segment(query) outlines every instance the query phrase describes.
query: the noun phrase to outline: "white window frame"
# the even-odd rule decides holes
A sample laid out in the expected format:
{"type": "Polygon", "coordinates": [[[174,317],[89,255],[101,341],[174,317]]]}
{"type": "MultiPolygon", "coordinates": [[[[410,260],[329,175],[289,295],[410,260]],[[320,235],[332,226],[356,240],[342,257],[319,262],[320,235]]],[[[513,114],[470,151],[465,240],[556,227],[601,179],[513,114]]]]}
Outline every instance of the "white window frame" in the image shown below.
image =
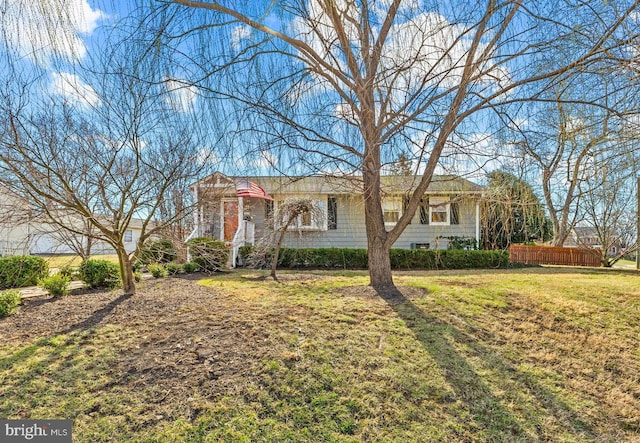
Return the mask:
{"type": "Polygon", "coordinates": [[[429,203],[429,221],[431,225],[440,226],[450,225],[450,200],[447,198],[430,198],[429,203]],[[445,221],[434,221],[433,216],[437,212],[445,212],[445,221]],[[436,211],[436,209],[443,207],[445,211],[436,211]]]}
{"type": "MultiPolygon", "coordinates": [[[[304,215],[299,215],[297,219],[287,228],[292,231],[328,231],[328,221],[326,209],[326,196],[323,198],[314,196],[310,198],[314,201],[315,206],[319,209],[321,219],[318,220],[312,213],[311,224],[307,225],[303,224],[304,215]]],[[[284,203],[285,200],[295,198],[301,198],[306,197],[301,195],[290,195],[283,199],[276,200],[274,206],[274,211],[277,211],[279,206],[284,203]]],[[[282,227],[282,221],[278,219],[277,224],[282,227]]]]}
{"type": "MultiPolygon", "coordinates": [[[[384,214],[390,212],[398,212],[398,221],[402,215],[403,211],[403,201],[398,198],[390,198],[382,200],[382,205],[383,217],[384,219],[384,214]]],[[[396,225],[397,221],[384,221],[385,227],[392,227],[396,225]]]]}
{"type": "Polygon", "coordinates": [[[133,241],[133,231],[130,229],[128,229],[124,231],[123,240],[124,243],[132,243],[133,241]]]}

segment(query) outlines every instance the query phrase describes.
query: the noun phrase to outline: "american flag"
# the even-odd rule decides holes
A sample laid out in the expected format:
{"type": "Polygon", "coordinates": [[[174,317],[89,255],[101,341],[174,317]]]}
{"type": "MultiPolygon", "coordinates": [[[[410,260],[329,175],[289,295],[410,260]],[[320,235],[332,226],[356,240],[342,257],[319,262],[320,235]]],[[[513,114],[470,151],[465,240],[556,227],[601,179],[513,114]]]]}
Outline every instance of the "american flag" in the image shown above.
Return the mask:
{"type": "Polygon", "coordinates": [[[259,198],[269,200],[273,200],[262,187],[251,181],[244,179],[236,180],[236,192],[238,197],[246,197],[259,198]]]}

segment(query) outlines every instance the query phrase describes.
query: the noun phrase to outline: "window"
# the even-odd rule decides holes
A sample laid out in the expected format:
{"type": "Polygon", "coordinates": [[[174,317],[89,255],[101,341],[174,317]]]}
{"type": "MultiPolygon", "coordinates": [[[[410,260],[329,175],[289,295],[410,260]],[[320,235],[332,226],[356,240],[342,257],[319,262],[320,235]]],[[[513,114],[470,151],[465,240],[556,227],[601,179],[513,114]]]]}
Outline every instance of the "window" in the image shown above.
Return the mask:
{"type": "Polygon", "coordinates": [[[129,243],[133,241],[133,237],[132,230],[125,230],[124,235],[124,239],[123,237],[124,242],[129,243]]]}
{"type": "Polygon", "coordinates": [[[271,200],[265,200],[265,219],[267,219],[272,216],[274,208],[274,202],[271,200]]]}
{"type": "Polygon", "coordinates": [[[398,199],[394,200],[384,200],[382,205],[383,209],[383,215],[384,221],[386,226],[392,226],[396,224],[400,217],[401,213],[401,200],[398,199]]]}
{"type": "MultiPolygon", "coordinates": [[[[325,202],[320,200],[314,200],[314,204],[318,210],[317,213],[304,213],[298,216],[296,220],[295,219],[288,228],[292,230],[327,230],[327,217],[325,213],[325,202]]],[[[280,207],[284,204],[285,200],[280,200],[276,202],[276,207],[280,207]]],[[[282,219],[277,221],[281,226],[285,224],[286,220],[282,219]]]]}
{"type": "Polygon", "coordinates": [[[443,199],[431,199],[429,208],[430,216],[429,220],[431,225],[446,225],[450,224],[450,205],[447,200],[443,199]]]}

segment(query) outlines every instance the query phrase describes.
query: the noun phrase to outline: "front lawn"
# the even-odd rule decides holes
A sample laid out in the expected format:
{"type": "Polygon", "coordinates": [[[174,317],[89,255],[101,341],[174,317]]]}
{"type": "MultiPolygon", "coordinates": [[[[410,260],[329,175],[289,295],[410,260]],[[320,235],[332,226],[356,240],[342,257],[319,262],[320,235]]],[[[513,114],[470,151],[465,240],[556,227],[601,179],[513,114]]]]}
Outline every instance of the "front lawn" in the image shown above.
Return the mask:
{"type": "Polygon", "coordinates": [[[127,441],[329,442],[536,441],[636,441],[640,433],[640,276],[634,272],[597,269],[531,268],[518,270],[398,272],[395,280],[402,294],[389,294],[383,299],[366,285],[365,272],[329,272],[281,273],[281,284],[263,278],[261,273],[245,271],[219,274],[201,281],[176,278],[144,281],[134,297],[105,292],[27,301],[18,314],[0,321],[0,418],[65,418],[74,420],[74,442],[127,441]]]}
{"type": "MultiPolygon", "coordinates": [[[[50,268],[60,268],[66,266],[70,266],[75,267],[79,266],[82,262],[82,258],[77,255],[68,254],[70,255],[41,255],[47,262],[50,268]]],[[[117,264],[118,260],[117,255],[113,254],[100,254],[91,256],[91,259],[95,259],[106,260],[117,264]]]]}

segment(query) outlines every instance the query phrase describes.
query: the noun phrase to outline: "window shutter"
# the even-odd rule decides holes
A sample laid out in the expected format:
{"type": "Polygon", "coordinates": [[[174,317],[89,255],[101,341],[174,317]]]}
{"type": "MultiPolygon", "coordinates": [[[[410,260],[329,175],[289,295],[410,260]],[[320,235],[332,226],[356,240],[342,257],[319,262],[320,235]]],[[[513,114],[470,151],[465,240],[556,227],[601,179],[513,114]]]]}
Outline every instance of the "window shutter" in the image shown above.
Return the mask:
{"type": "Polygon", "coordinates": [[[274,208],[274,201],[269,200],[265,200],[265,219],[269,219],[272,215],[274,208]]]}
{"type": "Polygon", "coordinates": [[[422,198],[420,204],[420,223],[426,225],[430,224],[429,223],[429,199],[427,198],[422,198]]]}
{"type": "Polygon", "coordinates": [[[330,230],[336,230],[337,228],[337,197],[328,197],[327,202],[327,228],[330,230]]]}
{"type": "Polygon", "coordinates": [[[453,225],[459,225],[459,203],[457,202],[453,202],[451,203],[450,204],[450,224],[453,225]]]}
{"type": "MultiPolygon", "coordinates": [[[[408,195],[405,195],[403,201],[403,215],[405,211],[406,212],[409,202],[410,198],[408,195]]],[[[409,221],[409,224],[411,224],[411,218],[409,221]]]]}

